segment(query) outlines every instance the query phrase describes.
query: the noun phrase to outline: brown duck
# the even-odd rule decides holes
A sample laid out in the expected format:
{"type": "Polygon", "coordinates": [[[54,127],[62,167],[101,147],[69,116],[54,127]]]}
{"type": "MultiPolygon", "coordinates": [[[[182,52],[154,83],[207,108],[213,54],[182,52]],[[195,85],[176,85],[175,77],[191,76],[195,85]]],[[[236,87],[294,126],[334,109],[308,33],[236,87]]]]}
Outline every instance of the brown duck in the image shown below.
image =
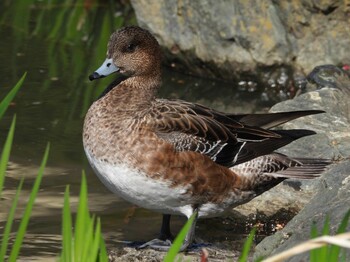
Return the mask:
{"type": "MultiPolygon", "coordinates": [[[[273,151],[299,138],[314,134],[311,130],[269,130],[274,127],[296,118],[324,112],[316,110],[263,114],[236,115],[220,112],[201,105],[178,100],[156,99],[157,91],[161,84],[161,50],[157,41],[148,31],[136,26],[129,26],[121,29],[112,34],[108,44],[107,57],[101,67],[90,76],[90,80],[101,78],[115,72],[123,73],[123,77],[112,84],[90,108],[85,118],[83,134],[84,148],[89,162],[104,185],[119,196],[139,206],[163,213],[163,222],[159,239],[152,240],[140,246],[140,248],[149,247],[161,250],[168,250],[171,243],[170,222],[170,214],[189,216],[195,214],[195,222],[198,218],[218,216],[224,212],[249,201],[287,178],[309,179],[319,176],[330,162],[324,159],[292,158],[273,151]]],[[[185,250],[193,241],[195,225],[194,221],[181,250],[185,250]]]]}

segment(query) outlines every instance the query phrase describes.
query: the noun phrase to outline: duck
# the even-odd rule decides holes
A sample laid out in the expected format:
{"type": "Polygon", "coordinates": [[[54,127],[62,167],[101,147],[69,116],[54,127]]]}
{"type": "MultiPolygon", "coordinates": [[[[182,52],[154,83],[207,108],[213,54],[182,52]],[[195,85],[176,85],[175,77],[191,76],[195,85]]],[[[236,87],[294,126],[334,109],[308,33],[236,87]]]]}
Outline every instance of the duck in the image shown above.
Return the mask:
{"type": "Polygon", "coordinates": [[[179,251],[184,251],[190,247],[194,240],[196,221],[201,218],[217,217],[239,205],[246,203],[288,178],[301,179],[311,179],[320,176],[331,162],[326,159],[315,158],[291,157],[275,151],[280,148],[300,138],[316,134],[312,131],[303,129],[285,130],[277,130],[273,128],[297,118],[322,113],[322,110],[309,110],[256,114],[237,114],[221,112],[203,105],[180,100],[173,100],[158,98],[157,91],[161,85],[162,54],[160,45],[154,36],[147,30],[137,26],[126,26],[114,32],[108,41],[106,59],[98,69],[89,76],[90,81],[95,80],[117,73],[121,76],[114,81],[90,107],[85,117],[83,129],[83,147],[92,169],[107,188],[118,196],[138,206],[163,214],[163,218],[159,237],[142,244],[137,248],[150,248],[163,251],[169,250],[173,239],[170,228],[170,219],[173,214],[193,218],[193,222],[179,251]]]}

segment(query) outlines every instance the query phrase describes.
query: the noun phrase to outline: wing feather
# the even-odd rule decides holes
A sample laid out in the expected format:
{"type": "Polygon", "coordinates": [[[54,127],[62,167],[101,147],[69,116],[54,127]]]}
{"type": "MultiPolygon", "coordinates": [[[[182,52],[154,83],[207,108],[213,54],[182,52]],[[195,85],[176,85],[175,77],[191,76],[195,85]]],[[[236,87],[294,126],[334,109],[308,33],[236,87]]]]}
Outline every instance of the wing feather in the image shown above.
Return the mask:
{"type": "Polygon", "coordinates": [[[150,128],[161,138],[172,144],[177,151],[194,151],[206,155],[218,164],[230,167],[250,160],[261,155],[268,154],[281,147],[303,136],[314,134],[314,132],[304,130],[274,131],[262,128],[258,125],[265,127],[275,126],[276,124],[287,122],[289,118],[294,119],[301,116],[313,114],[322,112],[317,110],[311,111],[301,111],[297,113],[286,112],[286,113],[251,115],[235,115],[222,113],[198,104],[194,104],[177,100],[172,100],[156,99],[150,109],[149,118],[146,117],[146,125],[150,128]],[[258,124],[256,127],[254,123],[258,124]]]}

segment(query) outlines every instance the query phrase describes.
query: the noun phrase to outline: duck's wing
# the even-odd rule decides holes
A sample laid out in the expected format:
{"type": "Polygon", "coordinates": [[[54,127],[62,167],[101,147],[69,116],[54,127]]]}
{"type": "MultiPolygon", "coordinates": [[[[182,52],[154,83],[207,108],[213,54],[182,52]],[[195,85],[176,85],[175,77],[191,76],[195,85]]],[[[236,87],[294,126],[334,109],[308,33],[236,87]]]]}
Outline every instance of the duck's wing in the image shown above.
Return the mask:
{"type": "Polygon", "coordinates": [[[325,111],[319,110],[304,110],[300,111],[296,111],[282,112],[275,113],[255,114],[226,114],[226,116],[242,123],[249,126],[257,126],[265,129],[269,129],[277,126],[300,117],[322,113],[325,113],[325,111]]]}
{"type": "Polygon", "coordinates": [[[172,144],[177,151],[194,151],[206,155],[219,164],[226,166],[230,166],[250,160],[258,156],[270,153],[279,148],[303,136],[313,134],[314,132],[303,130],[285,132],[268,130],[258,127],[253,127],[240,122],[226,114],[219,112],[197,104],[193,104],[176,100],[175,101],[158,99],[154,102],[146,120],[147,125],[161,138],[172,144]]]}

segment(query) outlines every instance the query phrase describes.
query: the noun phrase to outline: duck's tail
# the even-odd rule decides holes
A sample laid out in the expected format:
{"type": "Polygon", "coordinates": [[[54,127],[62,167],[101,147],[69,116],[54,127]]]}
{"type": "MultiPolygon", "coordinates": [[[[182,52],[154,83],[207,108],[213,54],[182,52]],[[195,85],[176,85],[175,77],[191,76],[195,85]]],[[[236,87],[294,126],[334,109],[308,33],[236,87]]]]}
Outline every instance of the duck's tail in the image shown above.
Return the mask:
{"type": "Polygon", "coordinates": [[[252,160],[238,165],[231,168],[242,180],[244,185],[246,186],[245,190],[254,190],[258,195],[268,190],[288,178],[301,179],[312,179],[320,176],[332,162],[332,161],[328,159],[306,158],[291,158],[285,155],[278,153],[270,154],[258,157],[252,160]]]}

